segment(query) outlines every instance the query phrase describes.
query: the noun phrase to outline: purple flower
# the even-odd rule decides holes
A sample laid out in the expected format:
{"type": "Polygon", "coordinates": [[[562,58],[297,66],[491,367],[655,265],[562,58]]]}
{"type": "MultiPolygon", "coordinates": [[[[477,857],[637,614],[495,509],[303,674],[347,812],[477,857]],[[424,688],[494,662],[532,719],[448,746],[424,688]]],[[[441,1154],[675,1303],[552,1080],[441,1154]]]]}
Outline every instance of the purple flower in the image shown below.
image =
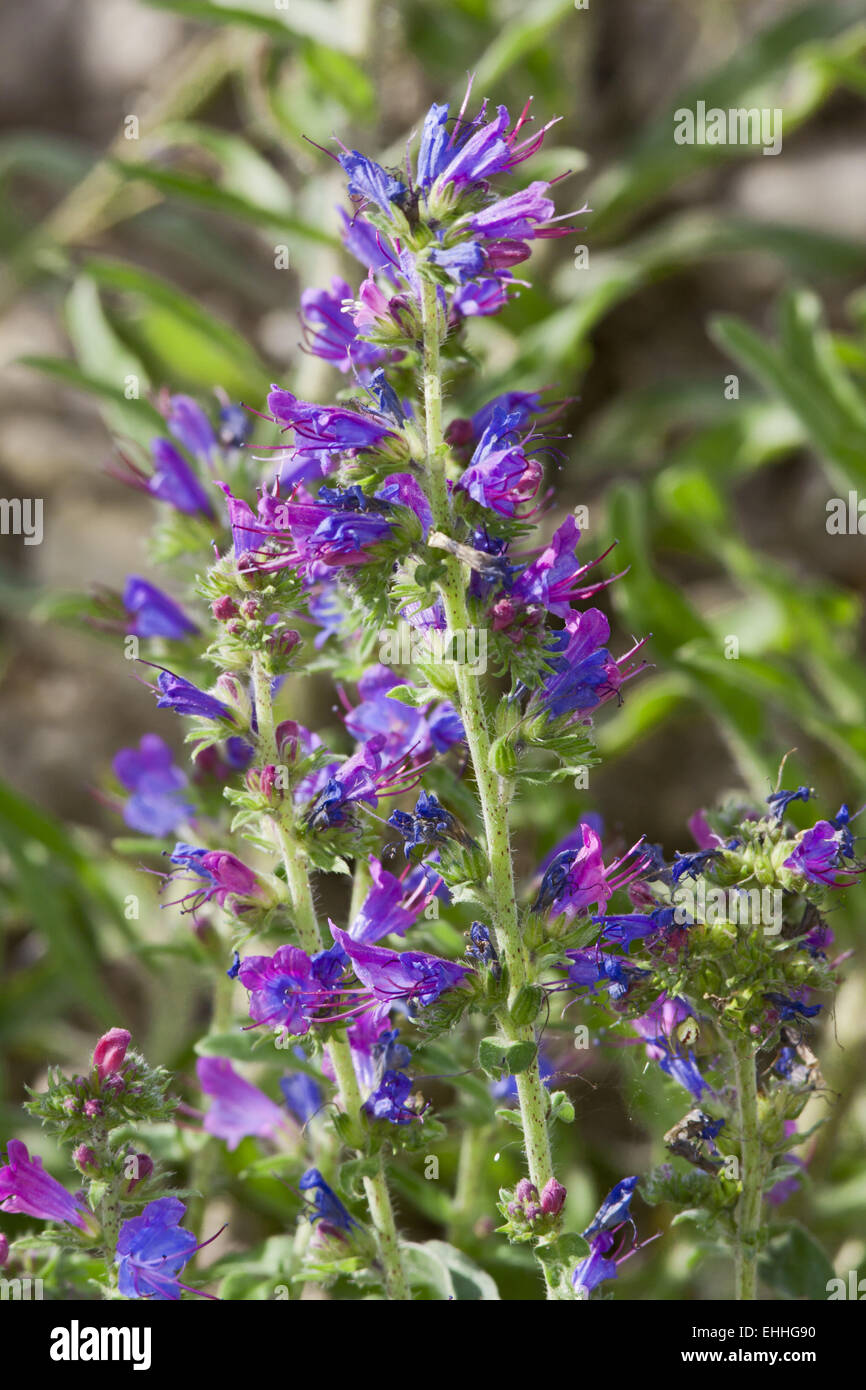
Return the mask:
{"type": "Polygon", "coordinates": [[[353,290],[343,279],[333,277],[330,291],[313,289],[304,291],[301,296],[301,317],[308,349],[315,355],[329,361],[341,371],[348,372],[356,368],[364,368],[383,359],[382,349],[358,337],[358,325],[343,306],[354,302],[353,290]]]}
{"type": "Polygon", "coordinates": [[[317,797],[307,815],[308,824],[314,828],[351,826],[353,822],[353,807],[358,804],[365,804],[375,809],[381,797],[399,795],[417,782],[418,775],[406,770],[401,762],[384,758],[386,735],[381,733],[372,737],[336,770],[317,797]]]}
{"type": "Polygon", "coordinates": [[[795,1022],[801,1018],[813,1018],[822,1010],[822,1005],[808,1005],[797,995],[788,996],[775,992],[765,992],[762,997],[773,1006],[773,1010],[782,1022],[795,1022]]]}
{"type": "Polygon", "coordinates": [[[815,884],[830,887],[847,887],[854,886],[861,871],[859,867],[845,862],[851,851],[851,836],[846,822],[837,817],[838,825],[824,819],[799,835],[795,849],[784,862],[784,866],[815,884]]]}
{"type": "Polygon", "coordinates": [[[30,1158],[26,1144],[13,1138],[7,1144],[7,1164],[0,1167],[0,1210],[10,1213],[28,1215],[39,1219],[70,1224],[86,1231],[88,1214],[79,1198],[71,1194],[56,1180],[45,1171],[40,1157],[30,1158]]]}
{"type": "Polygon", "coordinates": [[[468,968],[438,957],[415,951],[398,952],[367,943],[354,941],[349,933],[338,928],[332,928],[333,936],[350,958],[356,976],[378,1001],[390,1004],[401,998],[411,1005],[427,1006],[437,1000],[442,993],[462,984],[466,976],[473,973],[468,968]]]}
{"type": "Polygon", "coordinates": [[[396,286],[397,280],[395,272],[396,259],[387,245],[382,233],[356,212],[351,218],[342,207],[338,209],[341,220],[341,236],[347,251],[357,259],[364,268],[374,273],[382,273],[396,286]]]}
{"type": "Polygon", "coordinates": [[[388,819],[388,823],[397,829],[404,841],[405,856],[409,860],[413,849],[423,846],[440,844],[451,838],[457,839],[466,844],[471,843],[452,814],[440,804],[435,794],[421,791],[413,814],[396,809],[388,819]]]}
{"type": "Polygon", "coordinates": [[[564,236],[574,230],[573,226],[556,226],[565,219],[554,217],[555,203],[545,196],[550,184],[542,181],[534,181],[525,188],[474,213],[467,214],[458,224],[485,240],[507,239],[526,242],[538,237],[564,236]]]}
{"type": "Polygon", "coordinates": [[[537,493],[542,477],[540,463],[526,455],[516,433],[520,420],[519,412],[509,415],[497,407],[473,454],[469,465],[456,486],[470,495],[474,500],[504,516],[514,516],[519,506],[533,499],[537,493]]]}
{"type": "Polygon", "coordinates": [[[286,1121],[282,1110],[257,1087],[248,1082],[238,1074],[229,1059],[216,1057],[202,1057],[196,1061],[196,1070],[202,1091],[213,1098],[213,1103],[205,1116],[204,1127],[207,1132],[226,1141],[229,1150],[234,1151],[244,1137],[254,1136],[273,1140],[286,1121]]]}
{"type": "Polygon", "coordinates": [[[387,422],[371,412],[363,414],[340,407],[323,406],[299,400],[290,392],[273,385],[268,397],[268,408],[273,419],[284,428],[292,428],[295,433],[295,452],[300,453],[315,453],[322,450],[354,454],[361,450],[375,448],[390,438],[394,440],[398,438],[387,422]]]}
{"type": "Polygon", "coordinates": [[[157,708],[169,708],[182,715],[199,717],[216,720],[226,719],[234,723],[234,717],[227,705],[213,696],[208,694],[187,680],[165,669],[161,669],[156,683],[161,697],[157,701],[157,708]]]}
{"type": "Polygon", "coordinates": [[[540,691],[532,696],[533,703],[541,706],[554,719],[564,715],[579,718],[614,696],[619,697],[619,690],[624,681],[645,669],[645,663],[632,667],[631,659],[644,643],[639,641],[622,657],[615,661],[603,643],[609,638],[609,624],[600,610],[590,609],[582,612],[570,612],[566,618],[564,629],[549,646],[549,662],[555,672],[546,678],[540,691]]]}
{"type": "Polygon", "coordinates": [[[469,241],[448,248],[435,246],[429,252],[429,262],[443,270],[461,286],[468,281],[473,279],[485,268],[485,259],[483,251],[477,243],[469,241]]]}
{"type": "Polygon", "coordinates": [[[192,456],[209,466],[212,464],[217,442],[213,429],[207,416],[195,400],[189,396],[177,394],[169,398],[166,414],[167,422],[171,433],[192,456]]]}
{"type": "Polygon", "coordinates": [[[470,95],[468,89],[461,111],[449,130],[449,105],[433,104],[425,117],[417,161],[417,182],[426,191],[435,183],[440,190],[449,184],[462,188],[470,184],[483,184],[496,174],[507,172],[537,151],[553,121],[526,139],[518,142],[517,137],[528,116],[529,101],[511,131],[507,130],[511,119],[506,107],[499,106],[495,117],[485,123],[487,101],[483,103],[477,116],[465,126],[462,118],[470,95]]]}
{"type": "Polygon", "coordinates": [[[427,721],[431,741],[437,752],[444,753],[451,747],[465,740],[465,731],[461,717],[451,702],[443,701],[428,714],[427,721]]]}
{"type": "Polygon", "coordinates": [[[119,751],[113,761],[114,773],[125,788],[132,793],[124,805],[123,814],[126,824],[144,834],[159,837],[171,833],[193,813],[195,807],[186,800],[183,789],[187,786],[187,776],[174,764],[171,748],[156,734],[145,734],[140,741],[139,748],[126,748],[119,751]]]}
{"type": "Polygon", "coordinates": [[[150,441],[154,467],[154,473],[147,483],[147,489],[154,497],[171,505],[184,514],[193,515],[202,514],[212,519],[214,513],[208,495],[189,464],[169,440],[161,437],[150,441]]]}
{"type": "Polygon", "coordinates": [[[473,316],[490,316],[499,313],[508,302],[507,287],[500,278],[488,276],[479,280],[473,280],[461,285],[451,300],[452,315],[456,319],[473,316]]]}
{"type": "Polygon", "coordinates": [[[357,685],[363,701],[345,716],[346,729],[360,741],[384,734],[383,752],[392,760],[398,760],[411,755],[417,758],[424,754],[430,747],[430,733],[423,713],[412,706],[388,697],[387,691],[401,682],[394,672],[378,664],[365,672],[357,685]]]}
{"type": "Polygon", "coordinates": [[[164,637],[170,639],[180,639],[199,630],[174,600],[146,580],[136,575],[129,575],[126,580],[122,602],[128,618],[127,631],[140,637],[164,637]]]}
{"type": "Polygon", "coordinates": [[[373,1119],[384,1120],[394,1124],[405,1125],[418,1118],[418,1112],[404,1105],[411,1092],[412,1084],[410,1077],[403,1072],[394,1070],[386,1070],[377,1086],[368,1097],[363,1108],[373,1119]]]}
{"type": "Polygon", "coordinates": [[[572,1285],[577,1289],[590,1293],[603,1281],[618,1278],[617,1265],[619,1261],[607,1254],[615,1244],[616,1237],[611,1232],[603,1232],[590,1241],[590,1254],[576,1266],[572,1276],[572,1285]]]}
{"type": "Polygon", "coordinates": [[[633,913],[595,916],[591,919],[602,927],[602,936],[609,941],[615,942],[622,946],[629,946],[632,941],[645,938],[658,931],[668,931],[675,923],[675,908],[660,906],[647,913],[633,913]]]}
{"type": "Polygon", "coordinates": [[[287,1033],[300,1036],[308,1032],[316,1010],[329,1000],[335,992],[323,989],[314,972],[314,963],[304,951],[296,947],[284,946],[278,949],[272,957],[262,956],[247,957],[242,960],[238,974],[239,981],[249,992],[249,1016],[257,1023],[282,1027],[287,1033]]]}
{"type": "Polygon", "coordinates": [[[421,914],[432,896],[427,890],[426,882],[419,883],[413,890],[407,891],[406,883],[385,870],[376,856],[370,855],[369,864],[373,886],[367,894],[357,915],[349,927],[349,933],[353,940],[364,943],[374,943],[391,933],[403,936],[421,914]]]}
{"type": "Polygon", "coordinates": [[[698,851],[686,853],[675,852],[671,875],[673,883],[678,883],[681,878],[686,877],[694,878],[699,874],[703,872],[708,864],[719,857],[721,852],[718,848],[709,848],[698,851]]]}
{"type": "Polygon", "coordinates": [[[623,998],[635,981],[650,973],[633,965],[627,957],[605,953],[594,947],[566,950],[565,955],[569,963],[567,984],[552,988],[567,988],[571,985],[588,988],[594,994],[596,985],[605,984],[613,1001],[623,998]]]}
{"type": "Polygon", "coordinates": [[[179,1282],[178,1275],[197,1248],[195,1234],[179,1228],[187,1208],[176,1197],[163,1197],[149,1203],[140,1215],[124,1222],[118,1237],[115,1261],[118,1266],[118,1289],[125,1298],[150,1298],[162,1301],[178,1301],[185,1286],[179,1282]]]}
{"type": "Polygon", "coordinates": [[[514,580],[510,589],[510,597],[513,604],[528,607],[537,606],[563,619],[569,617],[572,602],[589,597],[614,581],[620,575],[585,586],[580,582],[591,568],[606,556],[600,556],[584,564],[578,564],[575,551],[581,532],[570,515],[557,529],[547,546],[514,580]]]}
{"type": "Polygon", "coordinates": [[[272,896],[264,881],[231,852],[223,850],[210,851],[179,841],[172,852],[171,863],[185,869],[196,877],[196,887],[176,902],[184,904],[191,901],[191,911],[195,912],[203,903],[215,900],[221,908],[239,915],[258,905],[269,905],[272,901],[272,896]]]}

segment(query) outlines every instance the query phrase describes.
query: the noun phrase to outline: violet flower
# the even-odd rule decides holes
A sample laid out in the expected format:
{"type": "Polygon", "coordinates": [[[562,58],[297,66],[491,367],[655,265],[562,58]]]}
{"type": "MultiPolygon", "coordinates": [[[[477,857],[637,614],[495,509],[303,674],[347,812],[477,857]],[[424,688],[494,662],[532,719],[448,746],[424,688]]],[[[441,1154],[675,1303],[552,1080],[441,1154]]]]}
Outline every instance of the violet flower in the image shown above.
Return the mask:
{"type": "Polygon", "coordinates": [[[33,1216],[39,1219],[73,1225],[84,1231],[89,1231],[89,1214],[78,1196],[74,1196],[44,1170],[42,1159],[37,1156],[31,1159],[26,1144],[12,1138],[7,1145],[7,1163],[0,1167],[0,1210],[10,1213],[33,1216]]]}
{"type": "Polygon", "coordinates": [[[214,1099],[204,1119],[204,1130],[225,1141],[230,1152],[235,1150],[243,1138],[251,1136],[273,1140],[280,1129],[285,1128],[285,1116],[281,1108],[258,1088],[241,1077],[227,1058],[213,1057],[200,1057],[195,1064],[202,1091],[214,1099]]]}
{"type": "Polygon", "coordinates": [[[174,762],[171,748],[156,734],[144,734],[137,748],[123,748],[116,754],[112,764],[114,772],[121,784],[131,793],[123,808],[123,816],[126,824],[146,835],[160,837],[169,834],[190,817],[195,808],[186,798],[184,790],[189,782],[185,774],[174,762]]]}
{"type": "Polygon", "coordinates": [[[172,640],[180,640],[199,631],[198,627],[169,596],[140,576],[130,574],[126,580],[122,600],[127,616],[127,631],[143,638],[162,637],[172,640]]]}

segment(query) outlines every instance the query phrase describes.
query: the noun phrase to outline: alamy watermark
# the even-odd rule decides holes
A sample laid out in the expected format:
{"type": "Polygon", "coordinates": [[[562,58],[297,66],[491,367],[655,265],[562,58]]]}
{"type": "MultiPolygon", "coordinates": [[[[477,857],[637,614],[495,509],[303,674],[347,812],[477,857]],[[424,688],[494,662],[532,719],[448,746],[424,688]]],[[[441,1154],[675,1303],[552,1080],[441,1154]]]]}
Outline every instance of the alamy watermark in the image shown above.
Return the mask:
{"type": "Polygon", "coordinates": [[[763,155],[776,156],[782,151],[782,123],[783,113],[780,108],[707,108],[706,101],[698,100],[695,109],[680,107],[674,113],[674,141],[679,145],[761,145],[763,155]]]}
{"type": "Polygon", "coordinates": [[[783,895],[781,890],[767,888],[757,889],[721,888],[707,885],[700,879],[695,883],[679,884],[671,895],[675,910],[674,917],[678,925],[696,922],[710,926],[724,924],[760,926],[768,937],[781,933],[783,921],[783,895]]]}
{"type": "Polygon", "coordinates": [[[23,535],[25,545],[39,545],[43,539],[43,499],[17,498],[10,499],[0,498],[0,535],[23,535]]]}
{"type": "Polygon", "coordinates": [[[404,622],[395,627],[382,629],[379,635],[380,646],[378,659],[381,665],[394,666],[421,663],[440,665],[448,662],[467,667],[473,675],[480,676],[487,672],[487,632],[486,628],[448,629],[417,629],[404,622]]]}

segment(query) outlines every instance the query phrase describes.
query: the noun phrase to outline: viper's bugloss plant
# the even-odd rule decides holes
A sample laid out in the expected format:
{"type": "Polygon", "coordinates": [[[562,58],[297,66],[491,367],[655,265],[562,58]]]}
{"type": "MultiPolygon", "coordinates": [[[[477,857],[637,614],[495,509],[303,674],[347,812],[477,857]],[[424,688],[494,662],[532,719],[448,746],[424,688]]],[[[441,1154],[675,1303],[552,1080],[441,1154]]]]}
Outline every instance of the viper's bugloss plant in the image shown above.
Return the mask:
{"type": "MultiPolygon", "coordinates": [[[[795,1122],[821,1080],[807,1028],[837,981],[824,910],[860,873],[847,811],[797,834],[786,823],[787,804],[810,789],[771,794],[767,809],[732,805],[696,818],[697,847],[670,860],[643,839],[619,854],[606,849],[593,817],[562,826],[562,840],[534,873],[516,876],[509,820],[515,797],[549,795],[597,762],[592,721],[644,667],[644,633],[619,650],[593,597],[625,573],[602,578],[570,514],[538,545],[536,530],[552,505],[544,461],[556,453],[560,404],[534,391],[509,391],[466,418],[444,419],[446,391],[479,369],[466,349],[466,319],[497,314],[525,283],[516,273],[539,239],[571,235],[585,209],[558,212],[548,181],[515,186],[515,171],[538,150],[547,130],[485,103],[470,117],[468,95],[458,113],[436,103],[399,170],[341,146],[351,208],[342,212],[341,236],[364,276],[300,296],[306,348],[345,376],[333,404],[309,402],[274,384],[262,409],[272,443],[250,443],[254,413],[223,401],[217,422],[185,395],[162,400],[168,436],[153,441],[151,460],[126,458],[125,477],[153,496],[162,511],[153,548],[160,584],[131,574],[122,594],[102,600],[101,621],[119,624],[142,648],[140,674],[161,709],[184,720],[192,765],[185,770],[155,733],[115,757],[116,807],[130,828],[164,844],[162,901],[186,916],[216,982],[211,1029],[200,1042],[197,1076],[205,1105],[190,1187],[199,1200],[210,1197],[209,1145],[261,1144],[267,1154],[249,1173],[286,1175],[299,1219],[275,1271],[295,1295],[310,1281],[352,1280],[357,1296],[407,1300],[423,1281],[423,1245],[401,1240],[388,1174],[404,1157],[428,1156],[455,1116],[463,1131],[451,1236],[461,1241],[482,1128],[498,1114],[519,1131],[524,1174],[499,1196],[502,1238],[532,1250],[549,1299],[598,1298],[646,1242],[647,1203],[673,1203],[734,1251],[737,1297],[752,1298],[773,1207],[804,1174],[795,1122]],[[619,1179],[582,1230],[555,1169],[552,1135],[574,1121],[550,1027],[588,1000],[608,1010],[610,1041],[629,1039],[687,1095],[688,1111],[665,1139],[677,1165],[619,1179]],[[438,1113],[426,1081],[470,1071],[490,1108],[438,1113]],[[319,730],[296,716],[320,704],[319,730]]],[[[29,1107],[72,1151],[83,1191],[68,1192],[13,1140],[0,1179],[3,1208],[53,1222],[49,1239],[103,1252],[108,1295],[173,1299],[197,1240],[160,1164],[129,1184],[125,1133],[171,1114],[167,1077],[124,1050],[130,1038],[115,1031],[99,1042],[88,1078],[60,1077],[29,1107]]]]}

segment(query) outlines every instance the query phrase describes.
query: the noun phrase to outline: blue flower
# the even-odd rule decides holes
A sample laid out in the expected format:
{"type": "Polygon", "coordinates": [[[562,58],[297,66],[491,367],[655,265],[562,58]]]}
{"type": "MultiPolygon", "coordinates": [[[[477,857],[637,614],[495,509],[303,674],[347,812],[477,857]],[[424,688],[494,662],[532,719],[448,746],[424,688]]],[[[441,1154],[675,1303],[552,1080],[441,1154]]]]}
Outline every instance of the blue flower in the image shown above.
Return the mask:
{"type": "Polygon", "coordinates": [[[298,1072],[281,1078],[279,1084],[288,1109],[301,1125],[307,1124],[320,1109],[323,1102],[322,1090],[314,1078],[304,1073],[298,1072]]]}
{"type": "Polygon", "coordinates": [[[378,1085],[370,1094],[364,1104],[364,1110],[375,1119],[384,1119],[393,1124],[404,1125],[419,1117],[416,1111],[406,1107],[405,1103],[410,1093],[412,1085],[410,1077],[401,1071],[391,1069],[385,1071],[378,1085]]]}
{"type": "Polygon", "coordinates": [[[639,1176],[631,1176],[620,1181],[611,1190],[602,1203],[589,1226],[582,1232],[584,1239],[589,1240],[602,1232],[611,1231],[627,1221],[631,1221],[630,1204],[639,1180],[639,1176]]]}
{"type": "Polygon", "coordinates": [[[312,1167],[303,1174],[298,1185],[301,1192],[311,1192],[313,1196],[313,1207],[308,1211],[311,1224],[320,1219],[328,1225],[347,1232],[358,1225],[323,1177],[318,1168],[312,1167]]]}
{"type": "Polygon", "coordinates": [[[196,1249],[196,1236],[191,1232],[180,1229],[179,1224],[185,1214],[185,1205],[175,1197],[162,1197],[148,1204],[140,1215],[124,1222],[120,1229],[116,1250],[116,1262],[118,1266],[118,1288],[123,1297],[178,1301],[184,1286],[177,1277],[196,1249]]]}
{"type": "Polygon", "coordinates": [[[766,799],[773,817],[777,822],[781,821],[790,803],[796,800],[807,802],[813,794],[813,790],[807,786],[801,786],[794,791],[780,790],[771,794],[766,799]]]}
{"type": "Polygon", "coordinates": [[[389,218],[393,217],[391,204],[400,200],[407,192],[406,185],[391,175],[376,162],[353,150],[342,153],[337,156],[340,164],[349,177],[348,182],[348,191],[353,198],[359,198],[374,202],[389,218]]]}

